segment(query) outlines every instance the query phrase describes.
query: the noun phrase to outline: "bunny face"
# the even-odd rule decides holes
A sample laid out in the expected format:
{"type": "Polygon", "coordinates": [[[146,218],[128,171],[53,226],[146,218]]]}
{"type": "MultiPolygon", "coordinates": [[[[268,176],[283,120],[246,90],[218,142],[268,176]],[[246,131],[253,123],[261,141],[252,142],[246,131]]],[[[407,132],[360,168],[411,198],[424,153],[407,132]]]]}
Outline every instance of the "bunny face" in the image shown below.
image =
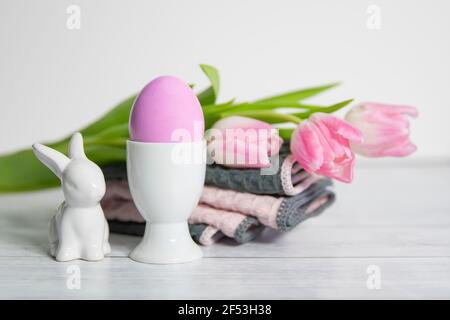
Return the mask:
{"type": "Polygon", "coordinates": [[[106,188],[103,174],[99,167],[94,163],[87,159],[73,159],[65,169],[62,175],[62,187],[66,201],[69,206],[87,207],[96,205],[104,196],[106,188]]]}
{"type": "Polygon", "coordinates": [[[66,202],[69,206],[78,207],[87,207],[97,205],[104,195],[106,187],[103,173],[98,166],[87,158],[84,152],[82,135],[76,132],[72,137],[69,144],[68,157],[58,151],[40,144],[33,144],[33,150],[38,159],[42,162],[56,175],[61,179],[64,194],[66,202]]]}

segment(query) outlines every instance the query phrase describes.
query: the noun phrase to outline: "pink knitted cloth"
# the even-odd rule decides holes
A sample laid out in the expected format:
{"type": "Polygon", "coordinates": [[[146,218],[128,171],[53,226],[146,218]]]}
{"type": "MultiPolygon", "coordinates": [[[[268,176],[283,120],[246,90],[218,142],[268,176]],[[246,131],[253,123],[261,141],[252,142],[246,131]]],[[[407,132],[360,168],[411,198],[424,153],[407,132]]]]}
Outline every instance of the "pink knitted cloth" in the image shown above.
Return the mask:
{"type": "MultiPolygon", "coordinates": [[[[197,224],[201,223],[209,225],[200,236],[200,243],[204,245],[210,245],[219,240],[224,235],[233,238],[238,227],[247,217],[240,213],[227,210],[222,210],[214,208],[204,204],[199,204],[194,210],[188,221],[191,224],[197,224]]],[[[108,220],[117,220],[125,222],[145,222],[134,204],[129,190],[127,181],[121,180],[116,181],[108,181],[105,195],[101,202],[105,215],[108,220]]]]}
{"type": "MultiPolygon", "coordinates": [[[[278,198],[271,196],[256,195],[221,189],[209,186],[205,186],[198,205],[194,210],[189,219],[189,223],[202,223],[214,226],[219,229],[226,235],[232,237],[237,227],[248,215],[256,217],[262,224],[277,229],[276,218],[283,197],[278,198]]],[[[114,220],[140,222],[145,222],[145,221],[133,203],[127,181],[108,181],[105,195],[101,202],[104,211],[107,219],[114,220]]]]}
{"type": "MultiPolygon", "coordinates": [[[[255,223],[260,223],[271,228],[278,229],[277,219],[281,210],[280,207],[286,198],[284,197],[276,197],[265,195],[257,195],[227,190],[209,186],[205,186],[202,193],[199,203],[192,213],[188,222],[191,224],[206,224],[208,226],[202,234],[199,242],[205,245],[210,245],[225,235],[231,238],[236,238],[236,232],[244,229],[252,228],[255,223]],[[247,218],[250,216],[258,220],[247,218]]],[[[112,180],[107,182],[106,194],[101,202],[105,215],[108,220],[114,220],[136,222],[145,222],[135,206],[128,187],[128,183],[124,180],[112,180]]],[[[307,206],[304,213],[312,212],[324,204],[329,200],[329,195],[314,198],[307,206]]]]}
{"type": "Polygon", "coordinates": [[[214,227],[218,229],[224,234],[229,237],[233,237],[236,230],[246,217],[246,216],[239,213],[230,211],[217,209],[203,204],[199,204],[194,210],[190,217],[188,221],[191,224],[197,224],[201,223],[209,225],[214,227]]]}
{"type": "MultiPolygon", "coordinates": [[[[262,195],[256,195],[248,193],[237,192],[232,190],[227,190],[209,186],[205,186],[200,199],[200,203],[206,204],[217,209],[228,210],[235,212],[239,212],[242,215],[247,215],[256,217],[261,223],[275,229],[277,228],[276,219],[278,210],[283,199],[282,197],[278,198],[272,196],[262,195]]],[[[195,211],[192,216],[195,216],[195,211]]]]}
{"type": "Polygon", "coordinates": [[[127,181],[123,180],[116,180],[112,181],[107,181],[106,186],[106,191],[105,195],[101,201],[101,205],[104,211],[105,215],[108,220],[117,220],[127,222],[145,222],[144,218],[140,214],[132,200],[127,181]]]}
{"type": "Polygon", "coordinates": [[[217,228],[210,225],[208,225],[205,229],[201,235],[199,240],[200,244],[207,246],[211,245],[215,243],[224,237],[224,234],[217,228]]]}

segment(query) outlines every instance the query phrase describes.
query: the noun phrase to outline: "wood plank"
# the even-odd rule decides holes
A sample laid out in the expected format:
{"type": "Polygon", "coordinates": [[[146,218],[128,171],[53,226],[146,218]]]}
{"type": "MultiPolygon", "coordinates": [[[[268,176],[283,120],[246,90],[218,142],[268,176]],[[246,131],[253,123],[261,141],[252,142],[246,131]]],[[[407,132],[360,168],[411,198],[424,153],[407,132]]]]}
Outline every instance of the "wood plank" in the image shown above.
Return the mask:
{"type": "MultiPolygon", "coordinates": [[[[417,257],[450,256],[450,242],[449,229],[445,227],[441,228],[390,228],[386,227],[366,228],[336,228],[312,226],[306,224],[285,235],[268,229],[259,237],[252,242],[240,246],[230,239],[209,247],[202,247],[206,257],[362,257],[394,257],[398,256],[417,257]]],[[[19,257],[47,255],[46,233],[32,233],[25,236],[26,231],[13,236],[9,234],[8,239],[2,241],[0,256],[15,256],[19,257]]],[[[125,257],[139,243],[139,238],[125,235],[112,235],[110,241],[113,249],[112,256],[125,257]]]]}
{"type": "Polygon", "coordinates": [[[306,299],[321,298],[361,299],[398,298],[450,298],[450,258],[402,258],[363,258],[357,259],[297,258],[285,259],[207,258],[196,262],[178,265],[149,265],[137,263],[125,258],[109,258],[101,262],[93,263],[79,261],[64,263],[57,263],[43,257],[0,258],[0,299],[18,298],[31,299],[161,299],[306,299]],[[367,267],[374,264],[380,268],[381,289],[377,290],[368,289],[366,283],[368,278],[367,267]],[[68,277],[67,268],[75,265],[80,267],[81,290],[70,290],[67,286],[68,277]]]}

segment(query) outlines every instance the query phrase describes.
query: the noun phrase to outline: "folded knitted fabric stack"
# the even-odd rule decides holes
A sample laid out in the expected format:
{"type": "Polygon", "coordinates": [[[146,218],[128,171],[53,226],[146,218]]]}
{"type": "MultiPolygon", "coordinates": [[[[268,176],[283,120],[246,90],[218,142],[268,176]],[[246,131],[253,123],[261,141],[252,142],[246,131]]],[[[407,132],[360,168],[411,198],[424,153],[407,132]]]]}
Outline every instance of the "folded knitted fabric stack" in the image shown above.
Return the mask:
{"type": "MultiPolygon", "coordinates": [[[[288,148],[284,147],[280,152],[279,156],[273,158],[274,162],[278,161],[276,168],[272,174],[265,174],[259,169],[243,169],[229,168],[215,164],[207,166],[205,185],[199,203],[189,218],[190,233],[195,240],[204,245],[210,245],[224,237],[232,238],[241,244],[253,240],[266,226],[280,231],[289,231],[304,220],[317,215],[321,213],[334,202],[335,194],[327,188],[332,185],[331,180],[306,173],[291,157],[288,148]]],[[[109,223],[112,232],[140,235],[144,232],[145,222],[139,213],[132,200],[127,181],[126,167],[123,163],[103,168],[107,184],[106,194],[102,201],[102,206],[109,223]]]]}

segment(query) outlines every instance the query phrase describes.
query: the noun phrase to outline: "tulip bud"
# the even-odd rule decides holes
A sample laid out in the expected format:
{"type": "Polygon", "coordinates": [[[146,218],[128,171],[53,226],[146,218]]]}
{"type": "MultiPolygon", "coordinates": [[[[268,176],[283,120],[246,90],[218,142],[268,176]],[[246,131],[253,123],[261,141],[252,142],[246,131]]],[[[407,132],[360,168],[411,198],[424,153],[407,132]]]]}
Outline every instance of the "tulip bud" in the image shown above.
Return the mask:
{"type": "Polygon", "coordinates": [[[410,141],[409,134],[409,126],[408,115],[412,117],[417,117],[417,112],[416,108],[409,106],[403,106],[374,103],[364,103],[354,107],[348,112],[345,119],[362,131],[364,141],[351,143],[351,148],[357,153],[369,157],[383,157],[387,156],[400,157],[408,156],[416,150],[416,146],[410,141]]]}
{"type": "Polygon", "coordinates": [[[353,178],[353,169],[355,156],[350,147],[350,142],[361,141],[361,132],[345,121],[331,115],[323,113],[315,113],[308,119],[301,122],[292,135],[290,148],[293,158],[308,172],[330,177],[343,182],[351,182],[353,178]]]}
{"type": "Polygon", "coordinates": [[[212,127],[206,134],[208,145],[208,157],[216,163],[229,167],[242,168],[265,168],[271,166],[270,160],[270,156],[278,154],[283,141],[278,134],[277,130],[267,123],[255,119],[238,116],[231,116],[218,121],[212,127]]]}

